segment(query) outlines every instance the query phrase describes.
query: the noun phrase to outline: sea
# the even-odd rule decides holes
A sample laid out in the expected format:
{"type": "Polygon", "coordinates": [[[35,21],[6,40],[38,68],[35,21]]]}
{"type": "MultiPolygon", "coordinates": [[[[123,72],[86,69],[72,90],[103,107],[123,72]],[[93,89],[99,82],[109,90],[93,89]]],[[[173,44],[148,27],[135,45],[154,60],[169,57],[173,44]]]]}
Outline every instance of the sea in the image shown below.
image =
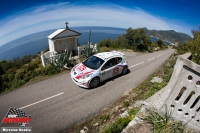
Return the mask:
{"type": "MultiPolygon", "coordinates": [[[[47,37],[52,33],[58,29],[52,29],[50,30],[44,31],[28,35],[17,39],[0,46],[0,61],[5,60],[11,60],[15,58],[21,58],[26,55],[32,55],[37,54],[44,50],[48,48],[48,39],[47,37]]],[[[110,38],[111,40],[115,40],[117,37],[122,35],[126,33],[126,29],[121,28],[107,27],[70,27],[70,29],[71,29],[80,33],[81,33],[81,36],[79,38],[79,43],[80,45],[84,45],[87,44],[89,36],[90,31],[91,29],[91,38],[92,44],[98,43],[99,41],[104,40],[110,38]]],[[[158,41],[157,40],[157,38],[151,37],[152,42],[158,41]]]]}

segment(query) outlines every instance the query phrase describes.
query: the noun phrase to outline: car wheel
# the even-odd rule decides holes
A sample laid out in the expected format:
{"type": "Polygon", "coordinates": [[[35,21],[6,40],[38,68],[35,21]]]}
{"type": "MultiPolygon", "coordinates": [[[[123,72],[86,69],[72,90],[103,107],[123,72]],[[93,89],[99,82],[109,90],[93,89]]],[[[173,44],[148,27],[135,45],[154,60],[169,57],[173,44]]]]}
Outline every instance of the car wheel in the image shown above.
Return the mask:
{"type": "Polygon", "coordinates": [[[97,87],[99,85],[100,81],[101,80],[97,77],[96,77],[92,79],[90,83],[90,87],[93,88],[97,87]]]}
{"type": "Polygon", "coordinates": [[[122,75],[125,75],[127,73],[128,69],[127,67],[124,67],[122,71],[122,75]]]}

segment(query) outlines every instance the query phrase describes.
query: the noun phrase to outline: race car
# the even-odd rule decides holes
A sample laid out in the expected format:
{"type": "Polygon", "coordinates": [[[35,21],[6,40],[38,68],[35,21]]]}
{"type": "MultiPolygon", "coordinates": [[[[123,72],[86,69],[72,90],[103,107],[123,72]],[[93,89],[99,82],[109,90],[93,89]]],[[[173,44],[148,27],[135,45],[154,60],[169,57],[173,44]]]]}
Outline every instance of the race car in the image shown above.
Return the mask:
{"type": "Polygon", "coordinates": [[[81,87],[88,88],[94,88],[98,86],[100,82],[113,77],[120,74],[125,75],[127,72],[128,68],[128,64],[124,57],[126,56],[123,53],[115,51],[111,51],[113,52],[102,52],[91,56],[83,62],[78,64],[72,68],[71,73],[71,77],[75,84],[76,84],[81,87]]]}

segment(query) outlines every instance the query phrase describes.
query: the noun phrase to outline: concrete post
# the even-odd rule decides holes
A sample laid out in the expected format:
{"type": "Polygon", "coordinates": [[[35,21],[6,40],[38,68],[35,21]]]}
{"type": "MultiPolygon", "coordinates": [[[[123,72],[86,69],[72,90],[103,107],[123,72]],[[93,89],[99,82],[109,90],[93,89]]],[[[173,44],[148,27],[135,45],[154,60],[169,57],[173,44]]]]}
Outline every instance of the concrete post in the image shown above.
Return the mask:
{"type": "Polygon", "coordinates": [[[78,56],[80,59],[81,55],[81,49],[82,48],[78,47],[78,56]]]}
{"type": "Polygon", "coordinates": [[[42,64],[45,68],[46,65],[46,59],[44,55],[44,54],[41,55],[42,64]]]}
{"type": "Polygon", "coordinates": [[[94,44],[94,48],[95,52],[98,52],[97,48],[97,44],[94,44]]]}

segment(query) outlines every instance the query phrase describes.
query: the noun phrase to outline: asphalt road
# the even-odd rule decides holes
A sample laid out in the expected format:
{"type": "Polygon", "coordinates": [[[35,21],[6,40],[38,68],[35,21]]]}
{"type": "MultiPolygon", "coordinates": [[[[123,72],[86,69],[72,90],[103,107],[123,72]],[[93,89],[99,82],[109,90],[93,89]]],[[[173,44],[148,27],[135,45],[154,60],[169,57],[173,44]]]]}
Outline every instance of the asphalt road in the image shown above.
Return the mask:
{"type": "Polygon", "coordinates": [[[29,85],[5,94],[0,96],[0,121],[4,118],[6,114],[10,107],[21,108],[27,115],[31,115],[32,121],[26,126],[32,127],[33,133],[46,133],[61,132],[65,130],[74,124],[82,121],[90,117],[100,111],[105,107],[113,103],[119,99],[125,92],[135,87],[148,77],[151,74],[159,68],[174,51],[175,50],[170,49],[166,50],[152,53],[141,54],[136,56],[132,56],[125,58],[128,62],[130,72],[124,76],[120,76],[106,81],[100,84],[100,86],[94,89],[87,89],[81,88],[74,84],[70,77],[69,73],[61,75],[42,81],[29,85]]]}

